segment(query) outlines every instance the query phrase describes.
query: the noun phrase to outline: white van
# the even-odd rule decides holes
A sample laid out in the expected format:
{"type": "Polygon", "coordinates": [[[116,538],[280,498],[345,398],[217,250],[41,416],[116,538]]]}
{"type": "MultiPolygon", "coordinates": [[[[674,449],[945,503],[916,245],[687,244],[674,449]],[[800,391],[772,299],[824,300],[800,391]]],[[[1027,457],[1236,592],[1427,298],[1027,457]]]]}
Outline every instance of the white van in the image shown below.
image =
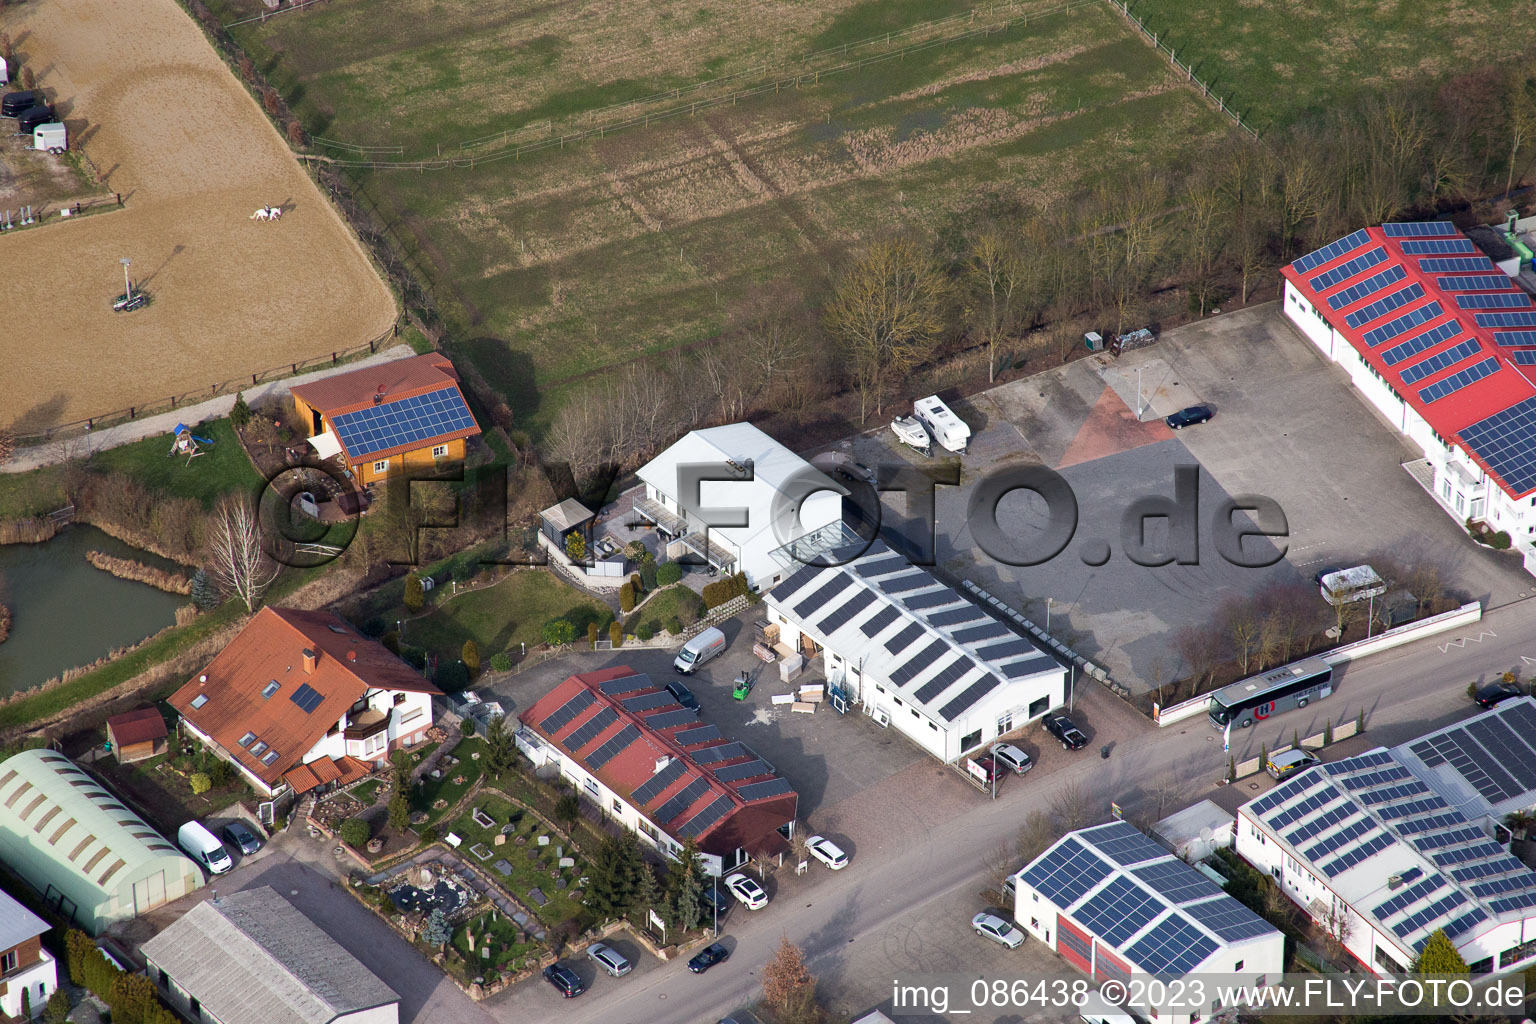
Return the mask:
{"type": "Polygon", "coordinates": [[[724,651],[727,644],[726,638],[722,631],[715,627],[709,627],[686,643],[674,661],[674,667],[679,673],[690,674],[699,667],[724,651]]]}
{"type": "Polygon", "coordinates": [[[1097,992],[1089,989],[1080,1005],[1080,1020],[1088,1024],[1139,1024],[1138,1018],[1123,1008],[1111,1003],[1097,992]]]}
{"type": "Polygon", "coordinates": [[[210,831],[194,819],[183,825],[178,832],[178,844],[191,858],[211,873],[217,875],[229,871],[233,866],[233,860],[224,846],[210,831]]]}

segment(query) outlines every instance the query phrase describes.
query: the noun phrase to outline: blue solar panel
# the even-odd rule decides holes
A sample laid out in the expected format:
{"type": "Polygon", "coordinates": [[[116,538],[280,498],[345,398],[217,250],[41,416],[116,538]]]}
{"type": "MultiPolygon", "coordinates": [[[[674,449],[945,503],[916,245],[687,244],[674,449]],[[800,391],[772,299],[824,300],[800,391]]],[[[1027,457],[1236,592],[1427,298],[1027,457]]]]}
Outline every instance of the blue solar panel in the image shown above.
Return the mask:
{"type": "Polygon", "coordinates": [[[909,623],[884,644],[890,654],[895,655],[918,639],[924,632],[923,628],[916,623],[909,623]]]}
{"type": "Polygon", "coordinates": [[[1316,291],[1323,291],[1384,262],[1387,258],[1386,250],[1378,246],[1336,267],[1313,276],[1308,283],[1316,291]]]}
{"type": "Polygon", "coordinates": [[[1330,878],[1336,877],[1344,871],[1368,859],[1376,853],[1392,845],[1394,839],[1385,832],[1380,832],[1343,852],[1335,859],[1319,865],[1320,869],[1330,878]]]}
{"type": "Polygon", "coordinates": [[[1509,911],[1528,908],[1536,905],[1536,891],[1533,891],[1491,901],[1489,905],[1494,912],[1501,915],[1509,911]]]}
{"type": "Polygon", "coordinates": [[[1413,904],[1427,898],[1445,885],[1443,878],[1437,874],[1431,874],[1427,879],[1403,889],[1374,907],[1374,914],[1379,918],[1384,919],[1405,910],[1413,904]]]}
{"type": "Polygon", "coordinates": [[[1466,253],[1473,253],[1477,251],[1475,246],[1471,241],[1464,239],[1446,239],[1444,240],[1416,241],[1406,241],[1401,244],[1402,251],[1406,254],[1412,255],[1466,253]]]}
{"type": "Polygon", "coordinates": [[[618,714],[612,707],[602,707],[590,719],[575,730],[562,742],[569,751],[575,752],[592,741],[603,731],[618,720],[618,714]]]}
{"type": "Polygon", "coordinates": [[[1474,314],[1475,321],[1479,327],[1531,327],[1536,326],[1536,311],[1523,311],[1519,312],[1487,312],[1474,314]]]}
{"type": "Polygon", "coordinates": [[[1424,297],[1424,290],[1419,284],[1415,283],[1410,286],[1399,290],[1358,310],[1347,315],[1345,319],[1348,326],[1357,327],[1378,319],[1399,308],[1424,297]]]}
{"type": "Polygon", "coordinates": [[[968,688],[939,709],[939,714],[946,722],[951,721],[958,715],[967,710],[985,696],[1003,684],[994,673],[987,672],[968,688]]]}
{"type": "Polygon", "coordinates": [[[874,594],[861,588],[855,595],[821,620],[818,627],[824,636],[828,636],[849,621],[854,616],[862,612],[876,601],[874,594]]]}
{"type": "Polygon", "coordinates": [[[1366,343],[1373,347],[1398,336],[1419,325],[1426,323],[1443,315],[1444,311],[1438,302],[1431,302],[1424,306],[1416,308],[1402,316],[1363,334],[1366,343]]]}
{"type": "Polygon", "coordinates": [[[1530,308],[1531,302],[1523,292],[1479,292],[1455,296],[1457,308],[1466,309],[1514,308],[1530,308]]]}
{"type": "Polygon", "coordinates": [[[697,838],[727,815],[732,805],[732,801],[729,796],[721,795],[681,826],[678,830],[679,835],[685,838],[697,838]]]}
{"type": "Polygon", "coordinates": [[[1488,919],[1488,915],[1478,907],[1443,927],[1449,937],[1455,938],[1479,924],[1488,919]]]}
{"type": "Polygon", "coordinates": [[[1273,926],[1231,897],[1223,896],[1223,898],[1195,904],[1182,908],[1185,913],[1215,933],[1226,942],[1235,942],[1276,931],[1273,926]]]}
{"type": "Polygon", "coordinates": [[[584,759],[588,767],[594,771],[599,770],[615,756],[639,739],[641,735],[640,729],[631,723],[626,723],[623,728],[584,759]]]}
{"type": "Polygon", "coordinates": [[[291,694],[290,699],[303,710],[306,714],[311,713],[323,702],[324,697],[305,682],[291,694]]]}
{"type": "Polygon", "coordinates": [[[1367,279],[1345,288],[1326,299],[1333,310],[1337,311],[1355,303],[1406,278],[1406,270],[1401,264],[1394,264],[1386,270],[1367,279]]]}
{"type": "Polygon", "coordinates": [[[1164,912],[1163,903],[1122,875],[1111,880],[1097,893],[1073,912],[1072,916],[1099,939],[1117,949],[1132,936],[1164,912]]]}
{"type": "Polygon", "coordinates": [[[1536,365],[1536,350],[1524,349],[1509,352],[1510,359],[1517,364],[1524,365],[1536,365]]]}
{"type": "Polygon", "coordinates": [[[1366,229],[1360,229],[1317,250],[1297,259],[1292,265],[1295,272],[1303,274],[1318,266],[1337,258],[1345,253],[1369,242],[1371,237],[1366,229]]]}
{"type": "Polygon", "coordinates": [[[1187,974],[1217,950],[1217,944],[1180,913],[1174,912],[1124,952],[1134,965],[1151,974],[1178,975],[1187,974]]]}
{"type": "Polygon", "coordinates": [[[404,446],[474,428],[476,423],[456,387],[423,395],[383,403],[333,417],[332,422],[350,457],[359,458],[389,449],[404,446]]]}
{"type": "Polygon", "coordinates": [[[1445,397],[1489,376],[1498,370],[1499,364],[1497,360],[1491,357],[1460,371],[1445,379],[1420,390],[1419,395],[1422,401],[1430,403],[1445,397]]]}
{"type": "Polygon", "coordinates": [[[867,620],[859,625],[860,630],[868,637],[872,638],[898,619],[900,612],[893,606],[886,606],[878,611],[867,620]]]}
{"type": "Polygon", "coordinates": [[[814,612],[818,612],[839,595],[854,584],[845,574],[838,572],[833,574],[832,578],[813,591],[795,605],[794,611],[797,617],[804,619],[814,612]]]}
{"type": "Polygon", "coordinates": [[[679,758],[675,758],[635,789],[631,795],[631,802],[639,808],[651,802],[663,792],[687,773],[688,767],[685,761],[679,758]]]}
{"type": "Polygon", "coordinates": [[[1112,868],[1099,857],[1089,851],[1074,837],[1069,837],[1026,869],[1023,876],[1025,882],[1060,908],[1070,907],[1112,873],[1112,868]]]}
{"type": "Polygon", "coordinates": [[[798,570],[782,583],[771,590],[770,596],[780,601],[786,601],[794,594],[813,580],[826,567],[822,566],[807,565],[798,570]]]}
{"type": "Polygon", "coordinates": [[[1426,257],[1419,260],[1418,265],[1421,270],[1428,273],[1475,273],[1496,271],[1496,266],[1484,256],[1475,256],[1471,257],[1426,257]]]}
{"type": "Polygon", "coordinates": [[[1381,229],[1387,237],[1455,236],[1461,234],[1452,222],[1440,220],[1435,221],[1401,222],[1382,224],[1381,229]]]}
{"type": "Polygon", "coordinates": [[[1476,340],[1468,340],[1402,369],[1401,376],[1404,383],[1411,384],[1427,378],[1448,368],[1454,364],[1479,353],[1482,347],[1476,340]]]}
{"type": "Polygon", "coordinates": [[[1096,847],[1122,866],[1128,866],[1168,856],[1168,851],[1132,825],[1122,822],[1116,822],[1080,833],[1082,838],[1096,847]]]}
{"type": "Polygon", "coordinates": [[[1460,324],[1453,320],[1427,331],[1384,351],[1382,355],[1383,362],[1390,366],[1427,350],[1460,333],[1460,324]]]}
{"type": "Polygon", "coordinates": [[[1502,347],[1528,346],[1536,345],[1536,329],[1529,330],[1495,331],[1493,335],[1495,342],[1502,347]]]}
{"type": "Polygon", "coordinates": [[[1148,864],[1132,869],[1132,873],[1171,902],[1182,903],[1223,894],[1221,888],[1192,867],[1179,859],[1148,864]]]}
{"type": "Polygon", "coordinates": [[[1502,290],[1511,287],[1511,278],[1501,273],[1449,276],[1438,277],[1436,284],[1440,289],[1448,291],[1471,291],[1502,290]]]}

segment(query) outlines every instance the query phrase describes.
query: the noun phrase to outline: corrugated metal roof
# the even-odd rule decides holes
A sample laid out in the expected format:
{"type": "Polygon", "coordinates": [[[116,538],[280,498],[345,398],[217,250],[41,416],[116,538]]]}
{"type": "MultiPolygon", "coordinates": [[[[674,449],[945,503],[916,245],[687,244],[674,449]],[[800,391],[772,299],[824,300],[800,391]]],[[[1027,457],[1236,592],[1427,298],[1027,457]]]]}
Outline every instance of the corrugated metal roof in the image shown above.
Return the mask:
{"type": "Polygon", "coordinates": [[[398,1002],[400,996],[271,887],[261,887],[200,904],[141,947],[144,955],[225,1024],[324,1024],[341,1015],[398,1002]]]}

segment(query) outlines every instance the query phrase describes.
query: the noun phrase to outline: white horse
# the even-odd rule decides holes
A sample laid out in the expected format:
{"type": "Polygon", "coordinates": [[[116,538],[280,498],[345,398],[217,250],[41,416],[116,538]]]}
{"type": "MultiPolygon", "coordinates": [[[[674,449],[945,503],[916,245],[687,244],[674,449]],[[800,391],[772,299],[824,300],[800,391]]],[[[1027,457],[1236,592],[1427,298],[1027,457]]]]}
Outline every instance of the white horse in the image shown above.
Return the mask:
{"type": "Polygon", "coordinates": [[[282,212],[282,207],[277,207],[265,206],[256,210],[249,219],[260,221],[276,221],[280,219],[282,212]]]}

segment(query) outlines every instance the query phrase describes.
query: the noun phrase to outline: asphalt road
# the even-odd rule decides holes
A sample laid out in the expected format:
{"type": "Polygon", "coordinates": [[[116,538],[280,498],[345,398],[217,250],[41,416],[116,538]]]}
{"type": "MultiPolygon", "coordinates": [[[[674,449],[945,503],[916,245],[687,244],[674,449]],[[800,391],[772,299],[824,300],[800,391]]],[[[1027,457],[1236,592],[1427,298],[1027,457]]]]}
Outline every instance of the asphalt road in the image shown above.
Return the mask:
{"type": "MultiPolygon", "coordinates": [[[[977,973],[972,948],[931,941],[934,918],[967,918],[978,909],[985,853],[1012,839],[1026,814],[1049,809],[1053,797],[1076,782],[1101,811],[1128,792],[1146,792],[1147,779],[1179,779],[1180,790],[1164,809],[1167,814],[1215,793],[1226,764],[1220,735],[1199,717],[1160,731],[1150,725],[1118,742],[1109,760],[1086,755],[1043,778],[1025,777],[993,803],[980,800],[958,804],[949,818],[917,827],[904,820],[888,823],[899,842],[870,843],[848,870],[826,877],[807,898],[781,898],[759,913],[734,912],[726,940],[733,958],[703,976],[692,976],[679,961],[623,980],[602,979],[585,995],[554,1010],[560,1021],[612,1024],[710,1024],[759,995],[760,969],[784,935],[805,950],[825,996],[848,1010],[863,1010],[887,1000],[894,978],[945,971],[977,973]]],[[[1524,601],[1495,610],[1477,628],[1425,640],[1348,666],[1333,697],[1306,710],[1278,717],[1272,735],[1248,734],[1236,754],[1256,753],[1260,743],[1287,742],[1292,730],[1315,731],[1324,720],[1347,721],[1363,708],[1369,725],[1363,746],[1391,745],[1475,711],[1464,693],[1468,681],[1484,681],[1508,669],[1536,666],[1536,603],[1524,601]]],[[[486,1008],[504,1021],[528,1019],[527,985],[486,1008]]],[[[899,1020],[1013,1021],[1053,1019],[1050,1015],[971,1015],[904,1017],[899,1020]]],[[[1114,699],[1101,690],[1084,698],[1085,706],[1114,699]]]]}

